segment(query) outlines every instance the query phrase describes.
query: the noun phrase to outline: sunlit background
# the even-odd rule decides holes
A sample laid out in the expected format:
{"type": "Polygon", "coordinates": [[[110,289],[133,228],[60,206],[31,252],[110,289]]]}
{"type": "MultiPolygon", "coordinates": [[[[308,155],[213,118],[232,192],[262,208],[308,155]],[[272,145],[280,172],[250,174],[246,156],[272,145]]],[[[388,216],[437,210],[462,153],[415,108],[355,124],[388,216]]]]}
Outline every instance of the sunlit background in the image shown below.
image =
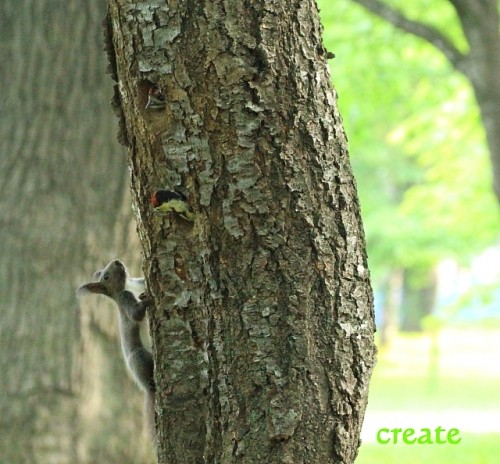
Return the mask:
{"type": "MultiPolygon", "coordinates": [[[[376,302],[378,361],[373,378],[357,464],[490,464],[500,462],[500,232],[499,205],[492,192],[489,155],[479,109],[469,81],[454,69],[436,48],[365,11],[355,0],[319,0],[326,48],[337,56],[329,61],[347,135],[361,203],[376,302]],[[381,444],[375,439],[380,428],[422,428],[460,429],[460,444],[381,444]]],[[[103,50],[102,25],[106,4],[103,0],[0,0],[0,80],[3,84],[0,112],[0,464],[39,463],[151,463],[150,443],[142,424],[143,398],[123,366],[114,306],[91,297],[77,303],[74,291],[108,261],[119,256],[138,277],[142,259],[131,209],[125,148],[116,142],[118,120],[111,112],[112,80],[105,72],[108,60],[103,50]]],[[[439,29],[464,53],[468,47],[451,2],[485,5],[493,0],[383,0],[385,4],[397,6],[409,17],[439,29]]]]}
{"type": "MultiPolygon", "coordinates": [[[[376,300],[378,362],[373,375],[358,464],[389,464],[496,463],[500,454],[500,290],[499,210],[491,186],[491,171],[484,131],[472,89],[467,79],[454,69],[437,49],[420,39],[396,29],[350,0],[319,0],[326,48],[336,55],[330,62],[331,76],[338,95],[359,192],[368,246],[369,261],[376,300]],[[459,429],[462,440],[457,444],[379,444],[376,432],[382,428],[414,428],[418,437],[421,428],[434,428],[459,429]]],[[[434,26],[445,33],[462,51],[466,51],[466,44],[453,8],[447,0],[408,2],[392,0],[386,3],[397,6],[412,18],[434,26]]]]}

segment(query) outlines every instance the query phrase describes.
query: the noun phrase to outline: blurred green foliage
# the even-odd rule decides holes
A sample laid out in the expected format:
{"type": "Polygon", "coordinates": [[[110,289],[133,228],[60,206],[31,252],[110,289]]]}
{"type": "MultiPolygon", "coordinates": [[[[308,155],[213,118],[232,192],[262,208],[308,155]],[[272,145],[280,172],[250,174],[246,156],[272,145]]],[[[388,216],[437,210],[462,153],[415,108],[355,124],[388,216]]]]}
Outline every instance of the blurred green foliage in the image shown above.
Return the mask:
{"type": "MultiPolygon", "coordinates": [[[[357,181],[367,239],[369,259],[374,285],[378,285],[388,270],[401,267],[425,272],[446,256],[465,261],[497,240],[500,221],[497,204],[491,190],[491,175],[484,132],[472,90],[467,80],[451,66],[439,51],[424,41],[396,29],[350,0],[318,0],[324,27],[324,40],[326,48],[337,56],[330,62],[332,79],[339,96],[339,105],[348,137],[352,163],[357,181]]],[[[450,3],[445,0],[420,0],[413,2],[386,0],[411,17],[438,28],[462,51],[466,47],[459,22],[450,3]]]]}
{"type": "Polygon", "coordinates": [[[500,347],[500,330],[496,328],[488,331],[473,329],[446,329],[438,334],[399,334],[389,348],[380,351],[378,363],[371,382],[369,400],[364,425],[370,432],[362,434],[364,439],[356,464],[397,464],[401,463],[428,464],[456,463],[461,464],[492,464],[497,462],[500,451],[500,428],[498,420],[490,420],[500,417],[500,365],[497,360],[500,347]],[[376,442],[376,432],[379,428],[396,426],[401,428],[414,427],[418,415],[428,417],[429,423],[423,422],[420,426],[434,427],[435,421],[447,429],[458,427],[462,440],[457,446],[443,445],[382,445],[376,442]],[[439,372],[433,372],[435,342],[439,345],[439,372]]]}
{"type": "MultiPolygon", "coordinates": [[[[318,0],[324,27],[325,47],[337,56],[330,61],[332,80],[339,95],[339,105],[348,137],[351,160],[357,181],[367,239],[369,260],[374,286],[379,286],[390,269],[404,268],[424,275],[444,258],[450,257],[463,262],[498,241],[500,226],[498,206],[491,190],[491,174],[484,132],[472,90],[467,80],[451,66],[440,52],[422,40],[398,30],[388,23],[367,12],[352,0],[318,0]]],[[[423,320],[424,334],[400,335],[385,349],[381,350],[371,385],[365,425],[371,421],[375,431],[386,414],[401,413],[401,428],[409,427],[414,414],[427,411],[444,420],[448,411],[458,410],[473,414],[479,411],[500,412],[499,396],[500,374],[497,370],[498,334],[492,327],[489,331],[448,331],[440,319],[433,315],[423,320]]],[[[446,462],[462,464],[490,464],[497,462],[500,451],[500,433],[479,435],[467,430],[458,446],[415,446],[381,445],[368,438],[362,446],[356,464],[380,463],[439,464],[446,462]]],[[[397,7],[409,17],[437,28],[461,50],[466,52],[466,43],[453,8],[448,0],[384,0],[388,4],[397,7]]],[[[477,291],[487,299],[496,284],[471,290],[448,309],[448,313],[455,313],[470,300],[477,301],[477,291]]],[[[482,424],[472,424],[479,432],[482,424]]]]}

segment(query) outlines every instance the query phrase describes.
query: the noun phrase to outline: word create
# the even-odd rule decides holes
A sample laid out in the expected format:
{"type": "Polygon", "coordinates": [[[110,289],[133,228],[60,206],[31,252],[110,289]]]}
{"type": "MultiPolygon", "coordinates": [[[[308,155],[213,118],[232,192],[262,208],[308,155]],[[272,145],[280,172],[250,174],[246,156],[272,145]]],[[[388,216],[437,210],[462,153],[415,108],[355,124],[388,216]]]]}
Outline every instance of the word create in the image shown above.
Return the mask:
{"type": "Polygon", "coordinates": [[[439,426],[432,430],[429,428],[423,428],[416,432],[414,428],[409,428],[405,429],[399,428],[390,429],[386,428],[381,428],[377,433],[377,442],[381,444],[397,444],[400,440],[405,444],[457,444],[462,440],[459,436],[460,431],[454,427],[448,431],[439,426]]]}

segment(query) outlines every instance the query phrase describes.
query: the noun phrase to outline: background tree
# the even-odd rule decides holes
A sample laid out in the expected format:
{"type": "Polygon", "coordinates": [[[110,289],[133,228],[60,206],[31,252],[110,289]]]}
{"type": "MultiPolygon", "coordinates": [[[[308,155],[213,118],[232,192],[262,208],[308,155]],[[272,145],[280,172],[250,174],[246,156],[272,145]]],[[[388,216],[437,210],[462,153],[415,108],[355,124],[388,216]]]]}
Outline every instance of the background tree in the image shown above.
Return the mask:
{"type": "Polygon", "coordinates": [[[22,463],[139,462],[147,449],[140,434],[142,398],[126,375],[116,339],[116,321],[113,307],[100,307],[94,299],[78,315],[75,289],[108,259],[126,251],[132,255],[131,267],[138,272],[139,251],[129,238],[131,221],[124,149],[116,143],[116,121],[107,104],[110,93],[102,42],[103,5],[97,0],[87,2],[43,0],[20,2],[7,0],[0,3],[0,42],[2,97],[0,116],[0,142],[2,151],[0,242],[1,381],[0,386],[0,463],[22,463]],[[122,407],[125,402],[137,412],[133,415],[122,407]]]}
{"type": "Polygon", "coordinates": [[[150,313],[155,352],[160,462],[345,462],[354,462],[374,355],[371,297],[359,211],[342,128],[329,80],[315,1],[283,1],[246,4],[219,0],[204,5],[194,2],[109,3],[112,34],[111,58],[118,79],[124,120],[122,139],[127,141],[140,236],[145,253],[146,276],[157,307],[150,313]],[[183,190],[197,215],[193,225],[175,215],[154,217],[147,199],[157,187],[183,190]],[[149,89],[161,90],[166,108],[156,111],[145,109],[149,89]]]}
{"type": "Polygon", "coordinates": [[[430,43],[442,52],[452,66],[466,76],[474,90],[484,126],[489,149],[492,169],[494,191],[500,202],[500,82],[498,78],[500,74],[500,56],[499,7],[498,0],[449,0],[459,19],[465,44],[461,41],[454,42],[443,29],[441,18],[431,17],[420,13],[430,11],[436,2],[426,2],[414,3],[407,9],[408,15],[403,12],[404,2],[386,2],[378,0],[353,0],[397,27],[430,43]],[[419,15],[423,20],[415,20],[410,17],[419,15]],[[429,4],[427,9],[423,3],[429,4]],[[460,47],[467,50],[461,52],[460,47]],[[435,23],[430,25],[427,21],[435,23]]]}

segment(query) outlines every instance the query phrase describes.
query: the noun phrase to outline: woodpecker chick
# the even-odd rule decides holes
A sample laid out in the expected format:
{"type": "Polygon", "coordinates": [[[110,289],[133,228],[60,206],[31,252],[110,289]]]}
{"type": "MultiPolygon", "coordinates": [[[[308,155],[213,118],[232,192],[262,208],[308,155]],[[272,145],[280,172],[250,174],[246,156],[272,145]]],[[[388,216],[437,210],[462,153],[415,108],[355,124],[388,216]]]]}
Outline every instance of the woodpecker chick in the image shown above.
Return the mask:
{"type": "Polygon", "coordinates": [[[148,92],[148,100],[145,109],[149,109],[158,110],[164,109],[166,105],[165,98],[160,89],[155,86],[151,86],[148,92]]]}
{"type": "Polygon", "coordinates": [[[150,203],[154,208],[156,212],[163,213],[174,212],[190,222],[194,222],[194,213],[192,212],[187,199],[184,195],[178,192],[165,190],[162,189],[154,192],[150,199],[150,203]]]}

